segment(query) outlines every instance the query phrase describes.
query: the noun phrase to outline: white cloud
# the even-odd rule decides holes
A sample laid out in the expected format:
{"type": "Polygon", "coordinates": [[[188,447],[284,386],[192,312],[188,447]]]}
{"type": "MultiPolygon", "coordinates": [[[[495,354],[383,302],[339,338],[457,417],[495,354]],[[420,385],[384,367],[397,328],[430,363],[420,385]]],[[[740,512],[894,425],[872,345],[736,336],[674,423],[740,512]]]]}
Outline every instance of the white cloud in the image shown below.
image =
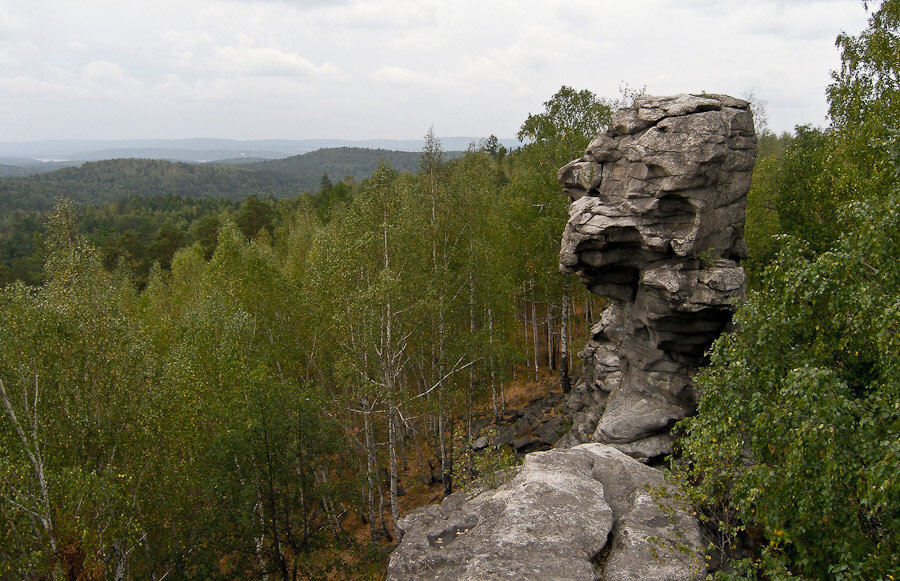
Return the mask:
{"type": "Polygon", "coordinates": [[[432,26],[436,24],[435,12],[439,4],[434,0],[383,0],[376,2],[369,0],[354,0],[356,1],[329,5],[319,13],[320,23],[343,28],[389,30],[432,26]]]}
{"type": "Polygon", "coordinates": [[[401,86],[410,87],[423,86],[431,88],[439,87],[445,85],[431,76],[421,74],[404,67],[383,65],[371,75],[375,80],[401,86]]]}
{"type": "Polygon", "coordinates": [[[822,123],[828,71],[839,63],[833,37],[844,28],[853,33],[864,27],[865,15],[858,0],[717,0],[641,0],[492,0],[345,0],[338,2],[319,0],[121,0],[14,2],[0,0],[0,110],[16,110],[16,123],[7,120],[1,129],[6,138],[82,137],[99,126],[118,133],[112,137],[170,136],[273,137],[419,137],[432,124],[448,134],[509,136],[563,84],[591,90],[604,97],[616,97],[621,82],[656,93],[711,90],[740,94],[749,89],[768,101],[772,129],[789,129],[796,123],[822,123]]]}
{"type": "Polygon", "coordinates": [[[143,98],[143,93],[146,88],[144,84],[127,74],[125,70],[118,64],[103,60],[89,62],[85,67],[78,86],[77,96],[90,99],[104,99],[143,98]]]}
{"type": "Polygon", "coordinates": [[[340,72],[338,68],[330,64],[315,65],[299,54],[286,52],[270,47],[216,46],[212,56],[209,60],[210,68],[218,74],[226,76],[278,76],[297,77],[320,76],[337,76],[340,72]]]}
{"type": "MultiPolygon", "coordinates": [[[[0,78],[0,91],[10,99],[18,99],[63,98],[71,93],[70,89],[67,86],[25,76],[14,76],[10,77],[0,78]]],[[[7,110],[15,110],[11,108],[7,110]]]]}
{"type": "Polygon", "coordinates": [[[0,50],[0,68],[4,68],[8,69],[13,68],[19,68],[21,65],[21,61],[20,61],[8,51],[0,50]]]}

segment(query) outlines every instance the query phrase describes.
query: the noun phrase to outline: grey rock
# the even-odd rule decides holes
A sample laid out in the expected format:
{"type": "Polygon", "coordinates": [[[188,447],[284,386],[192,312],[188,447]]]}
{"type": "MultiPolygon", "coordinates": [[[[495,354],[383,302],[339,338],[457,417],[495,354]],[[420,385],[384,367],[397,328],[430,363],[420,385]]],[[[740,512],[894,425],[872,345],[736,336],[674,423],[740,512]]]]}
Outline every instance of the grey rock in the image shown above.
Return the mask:
{"type": "Polygon", "coordinates": [[[441,505],[422,508],[402,518],[399,525],[404,532],[403,540],[391,556],[387,576],[388,580],[479,580],[508,579],[539,580],[648,579],[695,580],[705,576],[702,539],[696,522],[659,471],[646,466],[607,445],[588,444],[574,448],[529,454],[520,472],[503,486],[474,496],[458,493],[447,498],[441,505]],[[597,557],[608,542],[612,542],[604,567],[599,569],[597,557]]]}
{"type": "Polygon", "coordinates": [[[594,578],[592,559],[603,548],[613,523],[612,512],[603,496],[603,486],[592,477],[593,454],[578,450],[536,452],[528,456],[520,472],[511,480],[496,490],[488,491],[462,504],[421,508],[400,520],[399,526],[405,533],[401,543],[391,556],[386,578],[396,580],[444,579],[448,580],[537,579],[581,580],[594,578]]]}
{"type": "Polygon", "coordinates": [[[558,173],[558,180],[564,188],[577,188],[588,191],[595,189],[599,186],[602,180],[602,168],[601,164],[591,161],[580,161],[564,166],[558,173]]]}
{"type": "Polygon", "coordinates": [[[497,432],[493,439],[493,444],[497,446],[509,445],[516,437],[516,430],[515,426],[506,424],[508,425],[502,425],[498,427],[497,432]]]}
{"type": "Polygon", "coordinates": [[[541,423],[533,432],[533,436],[543,444],[549,447],[554,445],[564,433],[563,426],[563,418],[558,416],[549,418],[541,423]]]}
{"type": "Polygon", "coordinates": [[[525,435],[517,438],[513,440],[512,445],[516,452],[524,453],[528,451],[528,449],[532,447],[535,442],[533,438],[529,435],[525,435]]]}
{"type": "Polygon", "coordinates": [[[559,255],[561,272],[575,273],[591,292],[608,297],[612,303],[592,330],[592,338],[584,350],[584,384],[576,387],[565,403],[573,427],[558,445],[569,446],[588,441],[611,443],[645,461],[666,453],[672,445],[664,436],[675,422],[693,412],[697,397],[691,380],[713,340],[729,325],[731,316],[744,297],[745,277],[738,261],[747,255],[743,234],[746,196],[757,149],[748,102],[722,95],[678,95],[666,97],[647,97],[614,114],[609,130],[593,139],[583,157],[561,168],[557,177],[572,201],[559,255]],[[588,167],[594,176],[599,165],[600,183],[583,179],[588,167]]]}
{"type": "Polygon", "coordinates": [[[608,445],[615,448],[629,456],[641,462],[648,462],[660,459],[672,453],[674,439],[672,435],[668,434],[660,434],[643,439],[625,443],[613,443],[608,445]]]}
{"type": "Polygon", "coordinates": [[[685,581],[705,578],[705,544],[697,521],[689,505],[678,494],[677,490],[665,481],[660,471],[641,464],[610,446],[587,444],[574,449],[589,449],[595,456],[593,476],[603,484],[605,497],[611,506],[616,521],[611,536],[611,545],[601,578],[605,580],[636,580],[685,581]]]}

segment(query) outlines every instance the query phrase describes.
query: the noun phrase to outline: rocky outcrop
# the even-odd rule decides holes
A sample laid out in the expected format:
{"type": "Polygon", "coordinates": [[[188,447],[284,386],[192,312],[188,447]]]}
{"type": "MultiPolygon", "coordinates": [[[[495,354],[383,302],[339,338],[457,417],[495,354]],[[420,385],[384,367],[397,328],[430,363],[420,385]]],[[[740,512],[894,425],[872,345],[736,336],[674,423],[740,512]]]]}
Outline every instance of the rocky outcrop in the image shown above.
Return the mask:
{"type": "Polygon", "coordinates": [[[713,340],[727,327],[737,304],[744,297],[744,274],[739,262],[747,253],[743,237],[744,211],[757,147],[749,103],[719,94],[645,98],[614,114],[610,128],[591,142],[583,157],[561,168],[557,177],[572,201],[560,255],[561,271],[576,274],[592,292],[610,299],[610,305],[592,330],[592,340],[582,352],[586,373],[565,402],[574,426],[559,445],[568,446],[591,441],[608,443],[636,458],[649,460],[671,452],[672,438],[667,434],[673,424],[694,411],[696,396],[691,379],[713,340]]]}
{"type": "Polygon", "coordinates": [[[585,580],[689,580],[701,578],[705,573],[702,537],[696,522],[657,470],[644,465],[608,445],[586,444],[574,447],[529,454],[519,473],[505,485],[470,498],[463,491],[446,498],[442,504],[418,509],[400,520],[399,527],[404,532],[403,541],[390,557],[388,580],[490,580],[494,579],[585,580]]]}
{"type": "Polygon", "coordinates": [[[657,469],[643,464],[671,452],[670,426],[693,411],[696,401],[692,378],[711,342],[727,327],[737,304],[744,296],[744,274],[738,263],[744,257],[743,216],[757,146],[748,103],[722,95],[681,95],[642,99],[615,114],[609,130],[594,139],[583,156],[560,169],[558,179],[572,200],[560,255],[561,270],[577,274],[590,291],[609,298],[610,304],[592,330],[592,339],[583,351],[586,372],[565,403],[574,424],[554,450],[529,454],[522,469],[503,486],[474,495],[459,493],[447,497],[441,505],[422,508],[401,519],[398,526],[405,534],[389,563],[388,579],[669,580],[696,580],[706,576],[704,544],[696,518],[657,469]]]}

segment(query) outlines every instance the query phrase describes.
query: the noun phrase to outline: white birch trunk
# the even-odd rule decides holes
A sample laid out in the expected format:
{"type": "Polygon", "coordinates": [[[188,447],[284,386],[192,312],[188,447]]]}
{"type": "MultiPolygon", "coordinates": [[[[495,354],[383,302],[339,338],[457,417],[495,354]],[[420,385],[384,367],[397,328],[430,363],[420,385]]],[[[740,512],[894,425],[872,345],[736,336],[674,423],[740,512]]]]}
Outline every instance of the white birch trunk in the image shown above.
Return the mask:
{"type": "Polygon", "coordinates": [[[561,352],[559,371],[560,369],[560,381],[563,393],[569,393],[571,387],[569,373],[569,356],[568,343],[569,331],[568,329],[570,316],[569,311],[570,301],[568,280],[565,280],[563,288],[563,297],[561,315],[561,321],[560,354],[561,352]]]}

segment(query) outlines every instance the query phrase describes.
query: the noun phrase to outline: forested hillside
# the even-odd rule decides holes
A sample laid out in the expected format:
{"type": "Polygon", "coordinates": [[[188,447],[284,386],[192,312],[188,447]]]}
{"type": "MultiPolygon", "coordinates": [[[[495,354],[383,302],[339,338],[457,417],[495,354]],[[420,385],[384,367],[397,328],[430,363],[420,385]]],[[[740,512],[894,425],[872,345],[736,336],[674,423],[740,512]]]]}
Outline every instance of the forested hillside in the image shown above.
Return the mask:
{"type": "MultiPolygon", "coordinates": [[[[473,456],[473,414],[502,415],[512,372],[545,377],[551,368],[567,376],[574,305],[590,304],[584,292],[568,288],[554,265],[566,209],[553,171],[587,144],[588,134],[573,134],[559,117],[559,132],[512,155],[490,147],[450,160],[430,134],[415,173],[401,173],[382,160],[371,177],[360,182],[323,180],[313,195],[281,199],[251,195],[240,204],[206,198],[132,198],[98,206],[56,205],[46,235],[32,235],[42,266],[40,287],[10,282],[0,295],[0,375],[4,405],[0,486],[15,503],[0,506],[7,528],[0,540],[1,577],[41,578],[70,572],[136,578],[333,577],[358,579],[380,575],[382,550],[396,539],[394,521],[407,510],[404,494],[415,487],[452,492],[478,476],[493,456],[473,456]],[[97,246],[89,238],[121,227],[129,228],[97,246]]],[[[601,128],[610,114],[607,106],[588,132],[601,128]]]]}
{"type": "MultiPolygon", "coordinates": [[[[349,147],[320,149],[306,154],[280,159],[263,161],[245,166],[251,170],[289,176],[301,191],[315,192],[320,186],[322,176],[327,176],[332,181],[344,180],[349,177],[355,181],[359,181],[371,175],[378,166],[379,160],[384,159],[394,169],[401,172],[417,172],[420,156],[419,152],[394,151],[382,149],[372,149],[349,147]]],[[[452,152],[447,158],[457,157],[460,152],[452,152]]]]}
{"type": "MultiPolygon", "coordinates": [[[[98,205],[134,197],[180,196],[187,198],[221,198],[239,201],[252,194],[257,196],[292,197],[305,192],[315,192],[321,186],[323,175],[334,181],[346,180],[359,181],[373,174],[382,158],[400,172],[416,171],[420,153],[377,149],[341,147],[321,150],[281,159],[238,164],[226,159],[221,163],[196,164],[155,159],[112,159],[85,163],[77,167],[68,167],[52,172],[29,176],[0,178],[0,212],[49,210],[58,198],[66,197],[80,204],[98,205]]],[[[450,152],[448,160],[459,156],[459,152],[450,152]]]]}
{"type": "MultiPolygon", "coordinates": [[[[510,383],[559,373],[559,391],[568,386],[569,356],[603,306],[558,272],[558,251],[567,211],[555,175],[609,120],[611,102],[565,86],[524,122],[519,136],[528,143],[512,154],[488,145],[451,160],[431,133],[413,171],[400,171],[385,159],[363,180],[319,176],[312,195],[295,197],[285,173],[131,160],[92,164],[39,178],[2,180],[3,220],[15,235],[4,239],[0,321],[0,579],[378,579],[413,490],[447,494],[507,463],[501,449],[474,454],[474,415],[502,416],[510,383]],[[46,230],[40,212],[54,203],[46,230]]],[[[724,579],[890,579],[900,576],[900,156],[897,121],[900,117],[900,0],[869,3],[871,23],[863,35],[838,37],[842,63],[827,91],[832,122],[827,128],[799,127],[790,135],[762,134],[747,215],[751,293],[736,315],[735,332],[718,340],[698,381],[702,394],[697,415],[678,426],[683,437],[671,472],[716,536],[712,549],[725,559],[724,579]]]]}
{"type": "Polygon", "coordinates": [[[133,197],[153,197],[174,195],[192,198],[209,197],[240,200],[251,194],[280,196],[300,194],[301,190],[294,189],[289,179],[281,175],[238,168],[144,159],[115,159],[85,163],[78,167],[66,168],[54,172],[21,178],[0,178],[0,212],[48,210],[60,198],[67,198],[79,204],[97,205],[124,200],[133,197]]]}
{"type": "MultiPolygon", "coordinates": [[[[17,280],[35,284],[41,280],[42,247],[40,240],[55,200],[67,197],[82,207],[78,217],[79,231],[101,250],[104,263],[111,268],[120,258],[142,288],[153,261],[159,261],[166,269],[175,250],[199,241],[203,244],[207,255],[211,254],[220,213],[237,209],[241,201],[253,198],[242,211],[261,215],[247,220],[261,220],[271,233],[273,216],[283,210],[277,210],[274,199],[295,198],[307,192],[320,195],[304,203],[319,207],[328,204],[331,197],[372,174],[383,158],[397,171],[414,172],[418,166],[420,153],[358,148],[332,148],[274,161],[219,165],[214,163],[202,165],[147,159],[118,159],[86,163],[80,166],[21,179],[0,179],[0,284],[17,280]]],[[[447,160],[460,156],[458,151],[447,154],[447,160]]],[[[293,209],[295,203],[289,201],[281,205],[293,209]]],[[[260,228],[247,225],[253,235],[260,228]]]]}

